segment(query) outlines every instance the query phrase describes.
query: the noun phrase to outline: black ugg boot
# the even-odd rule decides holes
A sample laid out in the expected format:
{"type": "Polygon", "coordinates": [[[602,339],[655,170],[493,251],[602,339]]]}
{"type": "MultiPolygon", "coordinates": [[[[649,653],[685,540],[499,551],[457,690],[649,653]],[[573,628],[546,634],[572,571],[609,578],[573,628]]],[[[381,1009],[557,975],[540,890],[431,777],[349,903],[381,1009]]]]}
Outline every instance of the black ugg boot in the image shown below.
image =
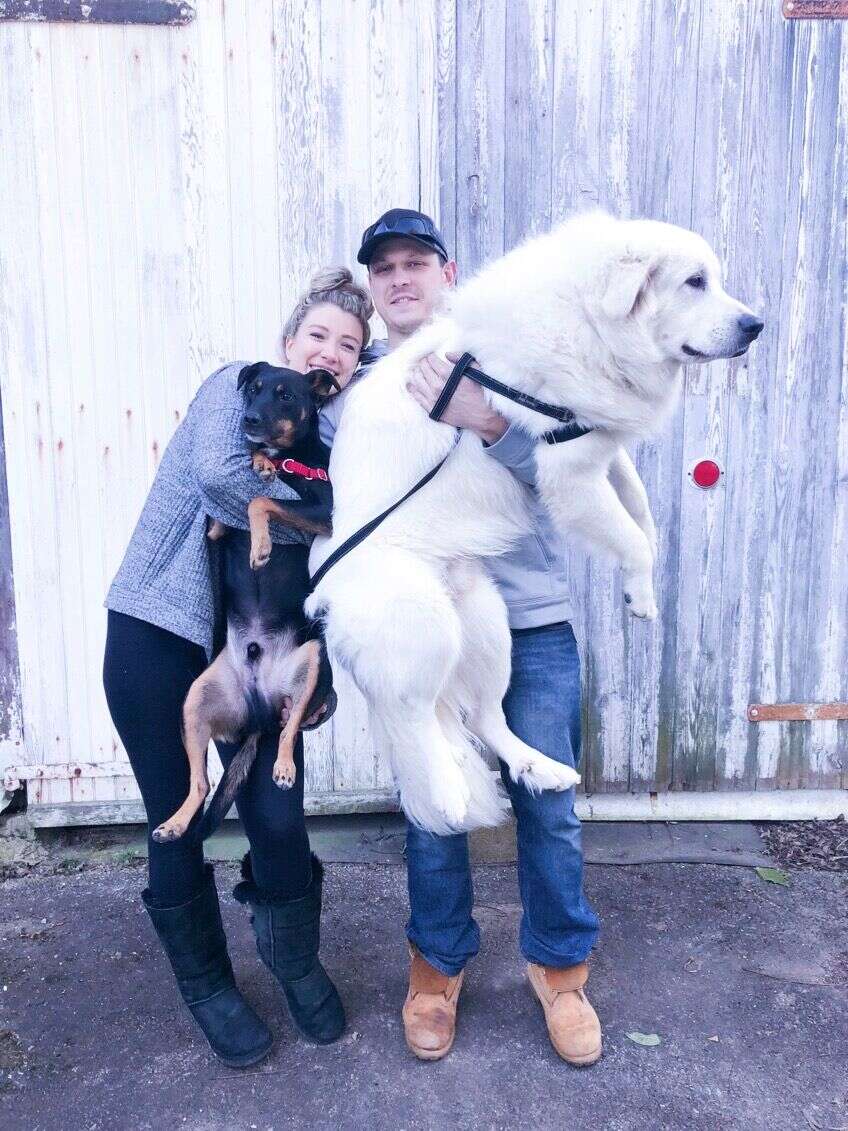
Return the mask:
{"type": "Polygon", "coordinates": [[[142,899],[173,969],[181,995],[215,1054],[230,1067],[246,1067],[262,1059],[272,1048],[272,1034],[237,990],[226,944],[212,866],[207,864],[202,888],[199,894],[183,905],[166,908],[157,906],[148,889],[142,893],[142,899]]]}
{"type": "Polygon", "coordinates": [[[268,897],[254,883],[248,855],[243,861],[242,870],[245,880],[236,887],[233,894],[239,902],[249,904],[259,955],[281,984],[293,1021],[305,1036],[321,1044],[331,1043],[342,1035],[345,1025],[344,1009],[337,991],[318,958],[323,867],[313,854],[311,885],[304,895],[293,900],[281,901],[268,897]]]}

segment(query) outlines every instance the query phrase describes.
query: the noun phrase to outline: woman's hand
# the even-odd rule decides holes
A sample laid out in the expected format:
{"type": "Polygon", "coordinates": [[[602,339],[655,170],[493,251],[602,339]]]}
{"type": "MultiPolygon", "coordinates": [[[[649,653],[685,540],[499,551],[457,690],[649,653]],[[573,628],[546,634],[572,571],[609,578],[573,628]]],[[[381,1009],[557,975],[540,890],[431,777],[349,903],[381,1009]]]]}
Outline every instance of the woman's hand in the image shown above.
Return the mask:
{"type": "MultiPolygon", "coordinates": [[[[447,424],[472,431],[488,444],[492,444],[502,437],[508,426],[508,421],[489,405],[480,386],[463,377],[440,419],[447,424]]],[[[447,363],[435,354],[430,354],[415,365],[410,372],[407,388],[414,399],[429,413],[435,404],[460,354],[449,354],[447,363]]]]}

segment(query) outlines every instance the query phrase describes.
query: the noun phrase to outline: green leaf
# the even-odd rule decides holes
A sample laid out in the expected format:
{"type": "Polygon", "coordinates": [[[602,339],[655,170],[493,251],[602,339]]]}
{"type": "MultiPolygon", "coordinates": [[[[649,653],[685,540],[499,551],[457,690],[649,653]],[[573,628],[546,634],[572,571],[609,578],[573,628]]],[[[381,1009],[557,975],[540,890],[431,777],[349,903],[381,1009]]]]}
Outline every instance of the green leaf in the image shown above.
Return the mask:
{"type": "Polygon", "coordinates": [[[788,873],[780,869],[764,867],[757,867],[756,872],[759,877],[767,882],[784,886],[789,886],[790,882],[790,877],[788,873]]]}
{"type": "Polygon", "coordinates": [[[651,1047],[661,1045],[661,1038],[656,1034],[646,1034],[636,1031],[626,1033],[627,1038],[638,1045],[646,1047],[651,1047]]]}

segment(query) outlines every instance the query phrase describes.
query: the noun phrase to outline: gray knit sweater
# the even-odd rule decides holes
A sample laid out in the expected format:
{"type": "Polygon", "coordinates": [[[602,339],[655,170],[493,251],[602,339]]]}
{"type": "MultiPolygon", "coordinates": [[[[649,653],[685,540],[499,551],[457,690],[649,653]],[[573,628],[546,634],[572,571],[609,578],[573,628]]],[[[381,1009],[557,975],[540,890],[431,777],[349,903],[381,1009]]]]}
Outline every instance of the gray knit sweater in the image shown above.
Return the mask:
{"type": "MultiPolygon", "coordinates": [[[[141,619],[203,646],[211,660],[214,622],[213,592],[206,532],[208,515],[235,528],[247,529],[247,504],[260,494],[284,500],[298,497],[280,481],[264,483],[253,470],[240,424],[243,408],[242,397],[236,387],[238,374],[247,362],[232,362],[205,379],[165,451],[125,555],[106,597],[105,607],[141,619]]],[[[271,533],[275,541],[309,543],[312,538],[273,524],[271,533]]]]}

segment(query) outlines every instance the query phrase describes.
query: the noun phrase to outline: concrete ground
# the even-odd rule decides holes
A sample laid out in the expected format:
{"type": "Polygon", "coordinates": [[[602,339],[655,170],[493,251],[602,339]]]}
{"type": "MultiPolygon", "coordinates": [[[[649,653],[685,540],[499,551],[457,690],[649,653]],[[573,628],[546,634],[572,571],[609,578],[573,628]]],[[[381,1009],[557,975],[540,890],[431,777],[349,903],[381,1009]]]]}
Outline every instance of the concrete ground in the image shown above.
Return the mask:
{"type": "MultiPolygon", "coordinates": [[[[228,895],[238,875],[234,863],[218,863],[217,872],[233,961],[242,988],[278,1035],[271,1058],[251,1071],[232,1071],[213,1059],[181,1004],[138,897],[145,873],[125,844],[109,863],[79,847],[0,884],[0,1128],[34,1131],[184,1128],[199,1131],[293,1128],[509,1128],[628,1129],[848,1129],[848,875],[793,869],[787,887],[765,881],[750,864],[767,863],[751,826],[736,826],[730,838],[709,826],[587,827],[587,860],[586,888],[604,923],[588,990],[604,1024],[605,1057],[594,1067],[577,1071],[559,1061],[548,1044],[541,1011],[529,994],[516,944],[520,910],[513,864],[475,867],[476,915],[483,930],[482,953],[468,971],[455,1049],[441,1064],[419,1064],[405,1048],[399,1013],[405,992],[405,880],[397,825],[371,821],[335,836],[332,825],[314,825],[314,839],[327,859],[361,857],[386,863],[328,863],[322,955],[348,1007],[349,1030],[338,1044],[320,1049],[295,1036],[274,981],[257,959],[246,914],[228,895]],[[728,859],[728,863],[632,863],[674,857],[728,859]],[[642,1048],[628,1033],[657,1034],[660,1044],[642,1048]]],[[[217,850],[226,859],[241,848],[235,843],[217,850]]],[[[490,844],[478,856],[498,857],[490,844]]]]}

